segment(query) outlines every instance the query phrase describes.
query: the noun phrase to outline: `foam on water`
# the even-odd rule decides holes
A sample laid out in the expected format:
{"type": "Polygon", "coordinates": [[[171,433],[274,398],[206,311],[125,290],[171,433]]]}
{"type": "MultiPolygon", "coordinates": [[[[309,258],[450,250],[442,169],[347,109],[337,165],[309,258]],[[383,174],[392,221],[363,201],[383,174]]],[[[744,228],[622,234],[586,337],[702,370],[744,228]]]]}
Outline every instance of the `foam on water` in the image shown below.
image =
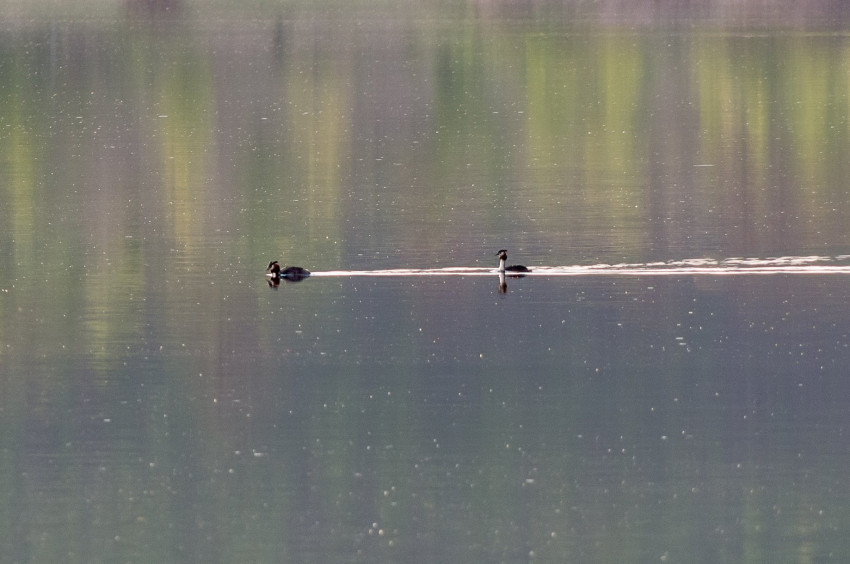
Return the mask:
{"type": "MultiPolygon", "coordinates": [[[[795,256],[764,258],[751,258],[735,257],[717,260],[709,258],[675,260],[664,262],[604,264],[561,266],[531,266],[533,272],[522,274],[526,276],[597,276],[606,275],[629,276],[732,276],[786,274],[816,275],[821,274],[850,274],[850,255],[832,256],[795,256]]],[[[312,276],[323,277],[353,277],[357,276],[372,277],[427,276],[490,276],[498,273],[495,268],[466,267],[449,267],[430,269],[345,270],[312,272],[312,276]]]]}

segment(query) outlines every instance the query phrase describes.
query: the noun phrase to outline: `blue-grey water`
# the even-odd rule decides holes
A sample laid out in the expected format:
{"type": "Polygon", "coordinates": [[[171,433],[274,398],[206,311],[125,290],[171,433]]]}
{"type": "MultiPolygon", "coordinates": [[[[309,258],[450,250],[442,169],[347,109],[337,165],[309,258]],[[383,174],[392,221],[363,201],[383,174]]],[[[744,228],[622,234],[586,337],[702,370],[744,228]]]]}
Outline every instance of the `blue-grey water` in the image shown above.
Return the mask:
{"type": "Polygon", "coordinates": [[[11,2],[0,30],[0,562],[794,562],[848,561],[850,426],[850,201],[847,184],[850,142],[848,19],[834,4],[802,2],[798,8],[713,1],[700,9],[611,2],[257,3],[89,0],[81,3],[11,2]],[[263,269],[272,259],[314,271],[305,281],[271,284],[263,269]],[[533,272],[500,280],[496,250],[533,272]]]}

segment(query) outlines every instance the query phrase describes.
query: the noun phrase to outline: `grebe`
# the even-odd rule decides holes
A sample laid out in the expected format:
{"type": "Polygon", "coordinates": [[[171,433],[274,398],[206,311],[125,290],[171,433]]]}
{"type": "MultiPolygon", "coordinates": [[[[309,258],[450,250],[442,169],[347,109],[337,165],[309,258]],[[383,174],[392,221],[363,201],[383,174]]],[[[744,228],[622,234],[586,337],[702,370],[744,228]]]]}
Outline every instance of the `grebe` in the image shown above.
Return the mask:
{"type": "Polygon", "coordinates": [[[270,274],[272,281],[279,281],[281,278],[289,281],[300,281],[310,276],[310,272],[302,267],[295,266],[291,266],[281,269],[278,261],[273,261],[268,264],[267,270],[270,274]]]}
{"type": "Polygon", "coordinates": [[[498,251],[497,255],[499,258],[499,265],[498,272],[502,273],[507,272],[521,272],[525,273],[530,272],[532,270],[522,265],[518,265],[504,266],[507,259],[507,251],[504,249],[498,251]]]}

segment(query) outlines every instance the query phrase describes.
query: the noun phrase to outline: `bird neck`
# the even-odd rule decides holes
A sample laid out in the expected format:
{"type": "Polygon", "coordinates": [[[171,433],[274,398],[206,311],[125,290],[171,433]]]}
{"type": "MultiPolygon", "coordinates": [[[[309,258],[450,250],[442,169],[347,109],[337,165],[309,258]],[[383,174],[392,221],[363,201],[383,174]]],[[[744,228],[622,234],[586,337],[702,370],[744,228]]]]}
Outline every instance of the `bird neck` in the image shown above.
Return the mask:
{"type": "Polygon", "coordinates": [[[506,263],[504,258],[500,258],[499,262],[499,266],[498,271],[500,272],[504,272],[505,270],[505,265],[506,263]]]}

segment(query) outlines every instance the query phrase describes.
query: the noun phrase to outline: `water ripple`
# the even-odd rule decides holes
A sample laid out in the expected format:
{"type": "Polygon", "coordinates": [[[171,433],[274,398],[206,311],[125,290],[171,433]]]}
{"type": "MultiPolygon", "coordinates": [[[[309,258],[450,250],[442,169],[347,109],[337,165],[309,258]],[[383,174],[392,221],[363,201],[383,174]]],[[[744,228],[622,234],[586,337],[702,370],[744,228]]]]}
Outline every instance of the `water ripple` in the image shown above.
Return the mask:
{"type": "MultiPolygon", "coordinates": [[[[722,276],[764,275],[777,274],[850,274],[850,255],[832,256],[794,256],[763,258],[752,258],[734,257],[723,259],[700,258],[646,263],[601,264],[562,266],[532,266],[532,272],[522,275],[533,276],[595,276],[606,275],[629,276],[695,276],[699,275],[722,276]]],[[[345,277],[366,276],[381,277],[404,276],[488,276],[497,274],[496,268],[464,267],[450,267],[431,269],[346,270],[312,272],[313,277],[345,277]]]]}

